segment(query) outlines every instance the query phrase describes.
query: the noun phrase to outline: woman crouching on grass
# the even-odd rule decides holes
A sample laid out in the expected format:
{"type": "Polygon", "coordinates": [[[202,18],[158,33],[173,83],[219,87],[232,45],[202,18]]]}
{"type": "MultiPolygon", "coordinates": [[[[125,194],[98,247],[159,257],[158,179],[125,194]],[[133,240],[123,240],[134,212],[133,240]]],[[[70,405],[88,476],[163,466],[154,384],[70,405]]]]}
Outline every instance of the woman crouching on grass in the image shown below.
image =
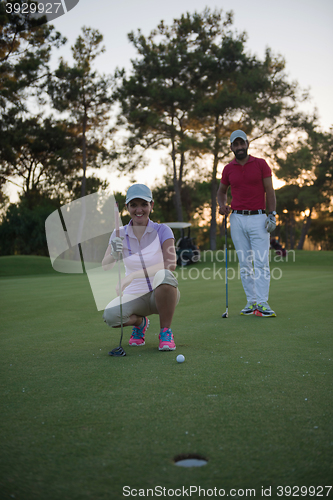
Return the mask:
{"type": "MultiPolygon", "coordinates": [[[[154,205],[151,190],[143,184],[134,184],[128,189],[126,197],[126,207],[131,217],[130,223],[119,229],[119,237],[114,230],[101,265],[106,270],[111,269],[122,254],[125,267],[125,277],[121,282],[121,291],[117,290],[118,295],[122,292],[122,304],[123,326],[133,326],[132,333],[129,342],[129,346],[139,346],[145,344],[145,334],[150,322],[147,316],[158,313],[160,321],[159,350],[168,351],[176,349],[171,324],[175,308],[179,301],[180,295],[178,288],[178,283],[172,272],[176,267],[176,254],[172,230],[166,225],[152,222],[149,217],[154,205]]],[[[110,327],[119,327],[121,323],[120,312],[120,300],[118,296],[108,304],[103,315],[104,320],[110,327]]]]}

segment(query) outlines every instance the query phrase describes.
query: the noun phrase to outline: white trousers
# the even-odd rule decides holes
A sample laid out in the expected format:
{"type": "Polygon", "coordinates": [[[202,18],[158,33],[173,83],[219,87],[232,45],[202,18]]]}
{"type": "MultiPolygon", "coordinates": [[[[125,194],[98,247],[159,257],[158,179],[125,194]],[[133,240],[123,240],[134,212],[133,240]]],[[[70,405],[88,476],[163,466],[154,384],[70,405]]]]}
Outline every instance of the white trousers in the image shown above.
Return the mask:
{"type": "Polygon", "coordinates": [[[240,274],[247,301],[260,303],[268,301],[270,280],[269,257],[270,236],[265,227],[265,221],[267,216],[265,214],[249,215],[244,215],[233,213],[230,216],[231,237],[235,247],[239,262],[240,268],[240,274]]]}
{"type": "MultiPolygon", "coordinates": [[[[167,284],[177,288],[177,305],[180,299],[180,293],[178,287],[178,282],[173,273],[168,270],[164,269],[158,271],[154,277],[153,286],[153,291],[143,294],[140,296],[125,294],[122,297],[122,305],[123,323],[127,322],[132,314],[135,314],[139,316],[148,316],[152,314],[158,314],[158,311],[155,300],[155,296],[154,289],[163,284],[167,284]]],[[[120,298],[118,296],[108,304],[104,312],[103,319],[110,326],[118,326],[121,324],[120,307],[120,298]]]]}

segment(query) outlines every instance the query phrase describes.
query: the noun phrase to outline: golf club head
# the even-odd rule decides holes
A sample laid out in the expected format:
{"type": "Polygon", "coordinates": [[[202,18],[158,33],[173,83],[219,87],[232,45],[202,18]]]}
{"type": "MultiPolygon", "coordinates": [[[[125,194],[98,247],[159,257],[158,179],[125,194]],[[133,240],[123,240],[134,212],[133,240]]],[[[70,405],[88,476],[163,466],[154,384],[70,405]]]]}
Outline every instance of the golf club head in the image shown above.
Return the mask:
{"type": "Polygon", "coordinates": [[[222,316],[222,318],[228,318],[228,312],[225,312],[222,316]]]}
{"type": "Polygon", "coordinates": [[[117,346],[119,347],[115,348],[108,353],[111,356],[119,357],[124,356],[126,356],[126,352],[124,350],[121,346],[117,346]]]}

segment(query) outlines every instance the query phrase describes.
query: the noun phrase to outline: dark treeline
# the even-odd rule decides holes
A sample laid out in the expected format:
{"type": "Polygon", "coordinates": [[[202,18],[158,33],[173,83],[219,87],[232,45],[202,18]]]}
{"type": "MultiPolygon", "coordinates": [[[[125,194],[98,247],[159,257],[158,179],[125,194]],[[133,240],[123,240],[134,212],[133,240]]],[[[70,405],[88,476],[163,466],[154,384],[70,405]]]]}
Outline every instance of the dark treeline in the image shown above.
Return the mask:
{"type": "MultiPolygon", "coordinates": [[[[4,2],[0,2],[0,198],[2,213],[0,229],[0,254],[47,254],[44,226],[46,216],[65,203],[109,186],[90,170],[107,166],[122,175],[139,178],[140,170],[146,163],[148,151],[160,149],[166,154],[166,174],[157,186],[151,186],[156,200],[155,219],[162,222],[174,220],[193,221],[199,245],[214,250],[220,246],[216,199],[219,177],[218,168],[230,160],[229,138],[232,131],[242,127],[252,139],[251,153],[258,151],[267,158],[277,177],[286,183],[277,191],[278,225],[275,235],[289,248],[302,249],[307,236],[324,249],[333,249],[333,220],[331,212],[333,161],[333,133],[320,130],[317,118],[300,112],[299,106],[307,96],[295,82],[289,82],[285,72],[285,61],[267,49],[263,60],[247,51],[245,34],[234,29],[232,14],[206,9],[201,13],[185,14],[168,26],[162,22],[147,37],[138,30],[127,35],[138,53],[129,71],[119,68],[111,75],[101,75],[94,68],[95,60],[104,51],[102,34],[97,30],[85,27],[72,48],[73,65],[60,58],[57,69],[51,72],[49,65],[51,56],[67,40],[42,18],[38,20],[18,14],[7,15],[4,2]],[[9,182],[19,186],[19,202],[11,205],[5,193],[9,182]],[[206,221],[203,227],[197,227],[200,220],[206,221]]],[[[116,197],[122,207],[125,197],[117,192],[116,197]]]]}

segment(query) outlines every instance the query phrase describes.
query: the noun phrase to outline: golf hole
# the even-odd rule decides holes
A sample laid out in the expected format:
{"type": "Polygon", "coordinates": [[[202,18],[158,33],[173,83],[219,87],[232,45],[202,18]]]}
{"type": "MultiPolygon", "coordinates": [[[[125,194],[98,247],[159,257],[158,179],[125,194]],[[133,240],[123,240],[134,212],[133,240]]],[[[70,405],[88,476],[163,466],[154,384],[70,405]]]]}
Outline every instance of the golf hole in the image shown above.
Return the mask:
{"type": "Polygon", "coordinates": [[[205,465],[208,463],[208,459],[200,455],[196,454],[180,454],[174,458],[174,462],[176,466],[187,467],[200,467],[205,465]]]}

